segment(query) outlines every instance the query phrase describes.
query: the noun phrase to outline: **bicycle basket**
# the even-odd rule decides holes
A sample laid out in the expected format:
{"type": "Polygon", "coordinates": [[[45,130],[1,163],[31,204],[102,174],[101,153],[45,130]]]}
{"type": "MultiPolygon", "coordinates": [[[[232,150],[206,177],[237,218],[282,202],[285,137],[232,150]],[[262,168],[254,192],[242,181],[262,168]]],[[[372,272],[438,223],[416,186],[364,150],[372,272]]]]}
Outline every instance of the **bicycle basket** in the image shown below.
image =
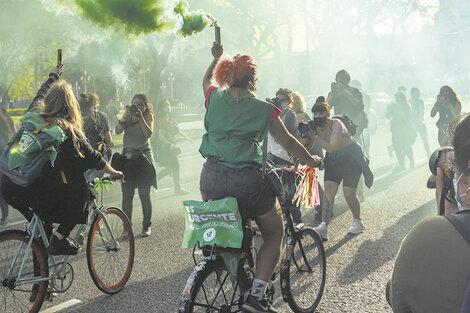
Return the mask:
{"type": "Polygon", "coordinates": [[[183,249],[192,248],[198,241],[201,246],[213,245],[222,246],[233,248],[241,248],[243,238],[242,219],[239,212],[236,198],[230,197],[218,200],[205,202],[190,200],[182,201],[185,208],[185,228],[182,246],[183,249]]]}

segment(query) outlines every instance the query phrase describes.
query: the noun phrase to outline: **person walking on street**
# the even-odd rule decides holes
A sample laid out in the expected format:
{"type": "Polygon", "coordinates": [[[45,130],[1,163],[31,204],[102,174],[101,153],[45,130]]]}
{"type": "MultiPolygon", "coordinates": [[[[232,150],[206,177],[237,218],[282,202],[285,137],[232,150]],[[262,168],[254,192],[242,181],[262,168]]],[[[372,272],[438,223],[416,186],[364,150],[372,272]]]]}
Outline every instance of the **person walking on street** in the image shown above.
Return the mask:
{"type": "Polygon", "coordinates": [[[398,161],[398,166],[394,168],[394,171],[401,171],[405,169],[405,156],[409,159],[410,167],[411,169],[415,167],[414,157],[413,153],[412,146],[416,138],[416,131],[412,122],[411,115],[411,105],[408,100],[406,94],[399,90],[395,95],[395,103],[390,104],[388,108],[387,107],[386,117],[390,119],[391,130],[392,134],[392,145],[398,161]]]}
{"type": "Polygon", "coordinates": [[[462,107],[461,102],[459,98],[453,89],[449,86],[446,85],[441,87],[435,103],[430,113],[431,117],[435,117],[438,112],[439,114],[439,118],[435,125],[438,127],[438,141],[441,146],[445,146],[449,140],[448,133],[448,129],[453,119],[461,114],[462,107]]]}
{"type": "Polygon", "coordinates": [[[426,126],[424,122],[424,102],[420,94],[420,90],[415,87],[411,87],[410,92],[411,114],[412,121],[417,132],[420,136],[423,143],[425,149],[426,155],[429,159],[430,155],[430,150],[427,133],[426,126]]]}
{"type": "Polygon", "coordinates": [[[180,164],[177,156],[181,153],[181,149],[177,145],[176,136],[180,135],[191,141],[193,140],[186,136],[180,131],[178,123],[171,118],[171,109],[170,102],[167,100],[157,106],[156,115],[156,150],[157,161],[160,166],[165,168],[158,173],[158,181],[169,175],[171,175],[173,179],[175,194],[186,194],[190,192],[183,188],[180,181],[180,164]]]}

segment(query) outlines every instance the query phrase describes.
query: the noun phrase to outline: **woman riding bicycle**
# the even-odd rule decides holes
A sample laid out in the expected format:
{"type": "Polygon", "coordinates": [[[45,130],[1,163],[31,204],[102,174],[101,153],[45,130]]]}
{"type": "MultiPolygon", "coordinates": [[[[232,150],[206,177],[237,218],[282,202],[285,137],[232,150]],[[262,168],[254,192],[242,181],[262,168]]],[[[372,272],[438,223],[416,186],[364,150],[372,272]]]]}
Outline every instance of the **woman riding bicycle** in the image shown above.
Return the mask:
{"type": "MultiPolygon", "coordinates": [[[[27,187],[23,187],[15,184],[7,177],[3,175],[2,186],[2,192],[7,202],[22,213],[29,221],[32,217],[33,212],[47,223],[61,223],[53,234],[47,252],[52,255],[73,255],[78,253],[80,247],[68,238],[70,233],[76,224],[86,224],[88,216],[88,208],[90,200],[90,191],[83,174],[86,170],[94,168],[109,174],[112,179],[119,179],[123,177],[122,173],[113,169],[103,158],[100,153],[92,148],[88,142],[83,132],[82,119],[78,102],[70,85],[64,81],[58,79],[62,71],[61,65],[51,73],[47,81],[43,84],[27,110],[36,113],[49,123],[48,127],[59,126],[67,136],[66,140],[60,145],[54,165],[47,163],[42,170],[41,175],[36,181],[27,187]]],[[[52,227],[46,227],[46,232],[52,232],[52,227]]]]}
{"type": "Polygon", "coordinates": [[[256,83],[256,64],[249,55],[237,55],[233,58],[227,57],[220,60],[224,48],[214,42],[212,49],[213,60],[206,72],[203,82],[203,88],[206,99],[205,132],[199,151],[207,160],[203,167],[200,180],[200,188],[203,201],[215,200],[230,196],[237,198],[239,209],[245,218],[254,218],[261,231],[264,242],[259,251],[256,263],[256,271],[251,294],[242,306],[250,312],[275,312],[264,298],[267,283],[279,259],[283,229],[280,207],[275,195],[263,177],[261,169],[263,161],[262,142],[268,131],[290,154],[304,161],[310,166],[317,166],[321,164],[321,158],[311,156],[299,142],[288,133],[279,117],[281,111],[270,104],[255,97],[256,83]],[[213,76],[219,87],[211,86],[213,76]]]}

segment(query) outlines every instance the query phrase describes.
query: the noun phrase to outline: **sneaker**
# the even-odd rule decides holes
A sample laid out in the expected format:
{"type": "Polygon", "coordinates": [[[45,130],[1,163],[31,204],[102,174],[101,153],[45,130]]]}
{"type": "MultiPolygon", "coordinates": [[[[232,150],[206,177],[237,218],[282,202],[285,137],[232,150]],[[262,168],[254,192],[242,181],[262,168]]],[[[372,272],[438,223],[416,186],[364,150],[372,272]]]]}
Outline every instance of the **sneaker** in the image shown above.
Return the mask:
{"type": "Polygon", "coordinates": [[[57,237],[58,236],[53,235],[50,241],[50,245],[47,247],[47,251],[49,255],[77,255],[80,250],[80,246],[73,242],[70,238],[66,237],[61,240],[57,237]]]}
{"type": "Polygon", "coordinates": [[[181,187],[180,188],[176,188],[175,190],[175,194],[186,194],[190,193],[190,191],[185,189],[181,187]]]}
{"type": "Polygon", "coordinates": [[[353,221],[348,231],[349,234],[359,234],[363,232],[364,228],[365,228],[360,219],[353,219],[353,221]]]}
{"type": "Polygon", "coordinates": [[[242,308],[248,312],[255,313],[260,313],[267,312],[272,313],[276,313],[279,311],[274,310],[271,306],[266,299],[258,300],[251,295],[250,294],[247,300],[246,300],[242,306],[242,308]]]}
{"type": "Polygon", "coordinates": [[[295,228],[298,230],[302,229],[305,225],[303,222],[302,222],[295,224],[294,227],[295,228]]]}
{"type": "Polygon", "coordinates": [[[149,225],[148,227],[144,227],[141,234],[143,238],[144,237],[147,237],[151,235],[151,228],[149,225]]]}
{"type": "Polygon", "coordinates": [[[326,222],[322,222],[316,227],[314,227],[314,229],[318,234],[323,241],[327,241],[328,240],[327,233],[327,226],[326,222]]]}
{"type": "Polygon", "coordinates": [[[8,224],[8,218],[6,217],[4,217],[0,219],[0,226],[4,226],[8,224]]]}
{"type": "Polygon", "coordinates": [[[31,303],[35,302],[36,298],[38,294],[39,288],[39,284],[33,284],[32,289],[29,300],[31,303]]]}
{"type": "Polygon", "coordinates": [[[77,244],[80,246],[84,245],[86,238],[85,239],[85,234],[83,233],[81,233],[78,238],[77,240],[77,244]]]}

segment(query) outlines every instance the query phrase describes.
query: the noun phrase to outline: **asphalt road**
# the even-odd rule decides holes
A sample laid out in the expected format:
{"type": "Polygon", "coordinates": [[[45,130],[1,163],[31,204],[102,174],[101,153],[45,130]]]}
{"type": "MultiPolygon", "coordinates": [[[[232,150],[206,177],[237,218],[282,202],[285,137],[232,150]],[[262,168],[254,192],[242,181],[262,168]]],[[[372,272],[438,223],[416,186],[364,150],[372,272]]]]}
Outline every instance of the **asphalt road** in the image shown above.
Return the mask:
{"type": "MultiPolygon", "coordinates": [[[[361,205],[361,214],[366,230],[362,234],[355,236],[345,235],[353,219],[340,192],[337,198],[334,211],[335,216],[329,227],[329,239],[325,244],[327,256],[327,280],[325,290],[317,312],[390,312],[384,296],[385,284],[390,277],[395,257],[403,238],[412,226],[424,217],[435,214],[436,210],[433,190],[426,189],[426,181],[429,174],[428,166],[421,139],[417,138],[414,148],[416,168],[396,174],[391,171],[397,161],[388,155],[386,147],[392,143],[388,120],[380,120],[378,132],[372,136],[371,167],[375,175],[374,187],[366,192],[366,199],[361,205]]],[[[52,302],[45,302],[43,309],[47,309],[71,299],[79,299],[80,303],[59,312],[176,312],[182,290],[188,276],[194,267],[190,251],[180,249],[184,226],[182,199],[199,199],[198,182],[203,159],[197,152],[200,139],[191,142],[182,142],[181,170],[183,186],[191,191],[189,195],[178,196],[173,194],[172,180],[168,177],[161,181],[159,190],[152,193],[153,209],[153,235],[145,239],[137,235],[135,263],[131,278],[123,291],[113,296],[102,294],[94,285],[89,275],[84,251],[72,259],[76,277],[71,289],[55,298],[52,302]]],[[[135,234],[140,234],[142,214],[139,201],[136,196],[133,220],[135,234]]],[[[105,203],[120,205],[120,189],[116,183],[105,197],[105,203]]],[[[437,147],[436,131],[433,123],[428,121],[428,132],[432,150],[437,147]]],[[[282,302],[278,287],[276,305],[280,312],[291,312],[287,305],[282,302]]],[[[316,225],[311,214],[306,213],[304,219],[307,224],[316,225]]]]}

